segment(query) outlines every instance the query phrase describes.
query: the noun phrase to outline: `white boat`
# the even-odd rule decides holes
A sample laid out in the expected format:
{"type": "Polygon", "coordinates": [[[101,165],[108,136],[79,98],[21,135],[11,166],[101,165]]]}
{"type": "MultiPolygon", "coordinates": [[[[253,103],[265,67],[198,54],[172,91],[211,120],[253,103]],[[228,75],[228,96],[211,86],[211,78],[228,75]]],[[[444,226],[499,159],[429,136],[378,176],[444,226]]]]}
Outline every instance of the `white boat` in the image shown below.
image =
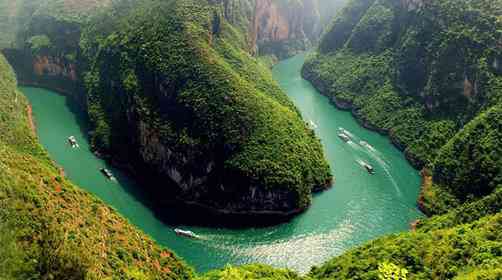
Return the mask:
{"type": "Polygon", "coordinates": [[[362,161],[361,164],[367,171],[369,174],[373,174],[375,173],[374,169],[371,165],[366,162],[362,161]]]}
{"type": "Polygon", "coordinates": [[[176,228],[174,230],[177,235],[191,238],[198,239],[199,237],[198,235],[193,232],[188,230],[184,230],[176,228]]]}
{"type": "Polygon", "coordinates": [[[68,136],[68,141],[72,148],[79,148],[79,146],[75,137],[74,136],[70,136],[69,138],[68,136]]]}
{"type": "Polygon", "coordinates": [[[101,168],[100,170],[104,176],[108,178],[110,180],[115,181],[116,179],[110,170],[109,170],[105,168],[101,168]]]}
{"type": "Polygon", "coordinates": [[[345,142],[349,142],[351,139],[349,136],[343,133],[339,133],[338,135],[340,139],[341,139],[345,142]]]}

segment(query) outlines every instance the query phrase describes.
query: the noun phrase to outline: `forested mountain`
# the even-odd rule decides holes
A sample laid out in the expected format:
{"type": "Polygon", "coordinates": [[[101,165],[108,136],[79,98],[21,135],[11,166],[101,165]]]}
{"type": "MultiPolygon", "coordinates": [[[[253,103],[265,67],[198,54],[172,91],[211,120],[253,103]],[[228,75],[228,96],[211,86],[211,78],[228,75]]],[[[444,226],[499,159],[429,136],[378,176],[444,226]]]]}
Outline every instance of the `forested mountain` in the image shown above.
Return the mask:
{"type": "Polygon", "coordinates": [[[499,62],[502,57],[501,21],[502,1],[371,1],[361,0],[351,2],[335,20],[333,26],[325,35],[317,51],[306,64],[303,70],[304,76],[311,81],[339,107],[352,110],[355,116],[367,127],[389,134],[393,142],[404,151],[412,164],[418,168],[424,167],[433,170],[434,184],[432,189],[424,192],[426,203],[424,210],[430,213],[445,213],[448,209],[447,203],[451,205],[473,200],[493,192],[501,182],[502,165],[500,160],[502,153],[500,139],[500,111],[502,81],[499,62]]]}
{"type": "Polygon", "coordinates": [[[414,279],[497,279],[501,277],[501,222],[500,218],[502,178],[502,94],[502,81],[500,63],[502,56],[502,1],[433,1],[352,0],[335,19],[333,25],[325,34],[317,50],[304,65],[303,76],[309,80],[339,108],[350,110],[362,125],[389,135],[394,144],[405,152],[408,159],[416,168],[423,168],[424,184],[419,202],[422,210],[429,215],[438,215],[418,225],[417,232],[383,238],[351,251],[312,271],[311,275],[316,278],[344,279],[348,278],[373,279],[379,263],[389,258],[408,270],[408,276],[414,279]]]}
{"type": "MultiPolygon", "coordinates": [[[[264,265],[230,266],[199,276],[168,250],[161,248],[99,200],[73,186],[49,158],[35,138],[25,99],[16,89],[16,77],[1,54],[0,58],[0,279],[383,279],[391,279],[392,274],[411,279],[502,279],[502,95],[501,63],[502,55],[502,2],[498,0],[350,0],[325,32],[318,48],[305,65],[302,74],[339,107],[351,110],[362,125],[388,135],[415,167],[423,169],[424,184],[419,204],[431,217],[418,222],[413,231],[378,238],[314,268],[304,277],[286,269],[276,269],[264,265]]],[[[144,192],[156,193],[160,208],[173,197],[216,215],[266,219],[289,216],[307,208],[313,192],[329,186],[332,178],[319,141],[271,76],[270,71],[254,55],[285,57],[311,45],[331,12],[325,10],[336,2],[315,1],[221,0],[127,0],[115,1],[77,0],[10,1],[0,0],[0,43],[21,84],[48,87],[73,97],[87,112],[92,125],[90,136],[95,150],[110,160],[128,164],[156,184],[144,192]]]]}
{"type": "MultiPolygon", "coordinates": [[[[157,194],[160,210],[165,203],[188,204],[218,216],[268,216],[273,220],[287,218],[304,210],[309,206],[312,192],[324,189],[331,184],[331,176],[319,141],[302,120],[299,114],[272,78],[269,70],[251,56],[247,31],[236,22],[232,23],[226,19],[233,19],[233,12],[226,10],[226,3],[199,1],[132,1],[124,0],[108,5],[91,1],[79,8],[66,3],[58,9],[38,8],[27,25],[27,29],[21,34],[25,39],[25,48],[4,50],[23,83],[46,86],[71,95],[87,110],[92,124],[91,141],[96,151],[131,166],[155,187],[148,190],[157,194]]],[[[54,1],[47,1],[46,6],[57,5],[54,1]]]]}

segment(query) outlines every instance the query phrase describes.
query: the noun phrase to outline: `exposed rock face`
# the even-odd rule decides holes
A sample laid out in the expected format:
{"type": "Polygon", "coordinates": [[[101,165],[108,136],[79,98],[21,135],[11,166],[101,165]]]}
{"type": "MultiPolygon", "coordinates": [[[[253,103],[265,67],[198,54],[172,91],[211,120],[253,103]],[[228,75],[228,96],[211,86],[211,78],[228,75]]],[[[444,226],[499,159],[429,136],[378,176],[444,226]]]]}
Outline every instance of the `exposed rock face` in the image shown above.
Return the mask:
{"type": "MultiPolygon", "coordinates": [[[[178,71],[174,61],[168,65],[174,68],[172,72],[153,71],[138,63],[128,71],[124,70],[118,46],[101,48],[95,60],[86,47],[80,48],[81,32],[80,25],[46,16],[33,18],[26,39],[46,35],[51,45],[35,49],[28,43],[23,50],[9,49],[6,53],[17,72],[21,84],[45,87],[80,98],[94,126],[91,133],[92,147],[114,162],[128,165],[144,178],[159,205],[175,203],[181,207],[191,206],[206,210],[217,216],[234,217],[260,217],[260,221],[248,221],[254,224],[269,220],[285,219],[304,210],[310,205],[311,192],[323,190],[332,184],[327,163],[317,160],[323,156],[310,159],[314,146],[322,150],[319,142],[306,130],[300,118],[286,107],[281,109],[299,124],[291,128],[300,134],[293,138],[312,142],[296,163],[290,157],[271,168],[266,166],[292,149],[284,149],[266,161],[259,155],[256,159],[245,156],[239,158],[248,138],[259,134],[258,126],[252,126],[256,110],[244,106],[258,106],[266,111],[277,112],[277,106],[290,106],[277,85],[269,82],[266,92],[261,90],[261,83],[238,90],[231,86],[219,95],[213,94],[201,103],[189,104],[191,96],[182,97],[187,82],[186,71],[178,71]],[[295,171],[285,174],[273,169],[296,164],[303,167],[305,161],[314,166],[316,174],[306,175],[312,168],[299,175],[295,171]],[[253,103],[239,103],[238,93],[246,97],[258,95],[253,103]],[[224,120],[213,111],[228,104],[224,120]],[[277,104],[271,100],[262,103],[263,95],[278,96],[277,104]],[[230,114],[234,107],[242,106],[240,114],[230,114]],[[218,103],[218,106],[198,107],[207,103],[218,103]],[[229,125],[217,125],[215,123],[229,120],[229,125]],[[109,114],[106,118],[100,119],[104,114],[109,114]]],[[[308,40],[302,20],[305,18],[300,8],[291,11],[271,1],[212,1],[219,5],[209,15],[208,45],[218,47],[218,36],[224,36],[225,19],[243,33],[242,40],[234,47],[246,49],[246,37],[250,30],[256,30],[256,40],[283,42],[292,39],[308,40]],[[251,28],[259,16],[262,22],[255,29],[251,28]]],[[[221,74],[216,67],[207,67],[204,73],[194,74],[193,83],[212,84],[221,74]]],[[[259,67],[247,54],[235,58],[248,67],[225,70],[236,77],[248,68],[259,67]]],[[[268,141],[282,148],[294,143],[279,135],[275,141],[268,135],[266,140],[249,141],[250,145],[268,145],[268,141]]],[[[193,61],[186,68],[196,63],[206,66],[205,56],[200,58],[194,54],[182,53],[193,61]]],[[[290,121],[276,115],[279,127],[291,125],[290,121]]],[[[248,153],[254,156],[268,149],[250,148],[248,153]]],[[[202,92],[219,92],[219,88],[212,86],[202,92]]],[[[222,83],[237,82],[221,76],[222,83]]],[[[178,1],[178,6],[184,6],[184,1],[178,1]]],[[[263,124],[265,120],[258,120],[256,124],[263,124]]],[[[82,37],[88,40],[89,33],[82,37]]],[[[138,58],[131,52],[130,57],[138,58]]],[[[192,208],[189,212],[197,212],[192,208]]]]}
{"type": "Polygon", "coordinates": [[[42,56],[35,56],[33,64],[33,71],[36,76],[41,76],[45,75],[68,80],[75,82],[77,81],[77,72],[75,63],[70,63],[59,57],[55,57],[44,55],[42,56]]]}
{"type": "Polygon", "coordinates": [[[307,49],[317,42],[321,34],[323,28],[343,5],[347,0],[312,0],[290,1],[258,0],[221,0],[224,10],[224,15],[227,20],[235,24],[242,24],[247,26],[251,53],[261,55],[272,55],[280,59],[288,58],[296,53],[307,49]]]}
{"type": "Polygon", "coordinates": [[[84,94],[83,86],[82,69],[81,62],[76,63],[79,59],[80,24],[57,19],[50,16],[38,15],[32,17],[27,24],[28,28],[17,36],[24,41],[23,48],[18,48],[4,49],[3,52],[16,72],[18,80],[21,85],[30,85],[43,87],[72,96],[77,101],[84,106],[86,98],[84,94]],[[45,36],[50,43],[40,48],[33,48],[29,40],[36,36],[45,36]]]}
{"type": "Polygon", "coordinates": [[[253,20],[251,34],[253,45],[257,46],[259,54],[264,55],[272,54],[281,59],[290,56],[296,52],[304,50],[308,48],[319,38],[321,31],[321,16],[319,12],[319,2],[316,0],[305,0],[301,2],[295,2],[281,3],[271,0],[256,0],[253,20]]]}
{"type": "Polygon", "coordinates": [[[70,96],[75,99],[78,103],[85,107],[86,101],[80,76],[79,66],[75,63],[69,61],[63,56],[45,54],[37,55],[32,54],[29,50],[5,49],[3,53],[16,72],[19,84],[22,85],[44,87],[70,96]]]}

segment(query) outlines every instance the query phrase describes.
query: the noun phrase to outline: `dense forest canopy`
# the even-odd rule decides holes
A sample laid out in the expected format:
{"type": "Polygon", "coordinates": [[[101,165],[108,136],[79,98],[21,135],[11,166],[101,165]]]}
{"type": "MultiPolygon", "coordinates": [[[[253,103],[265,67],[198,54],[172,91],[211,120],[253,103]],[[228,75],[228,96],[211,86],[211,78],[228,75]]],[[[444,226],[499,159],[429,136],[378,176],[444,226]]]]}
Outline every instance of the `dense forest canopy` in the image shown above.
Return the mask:
{"type": "Polygon", "coordinates": [[[399,274],[403,279],[502,279],[502,67],[502,0],[357,0],[341,1],[319,0],[42,0],[0,0],[0,46],[8,61],[0,54],[0,244],[0,278],[14,279],[388,279],[399,274]],[[40,145],[30,124],[27,101],[17,89],[17,83],[36,83],[65,92],[85,108],[92,123],[91,139],[95,150],[131,162],[166,183],[152,191],[161,191],[160,199],[172,195],[218,209],[238,212],[267,210],[285,213],[301,211],[310,205],[312,193],[330,185],[332,177],[320,142],[272,77],[265,63],[290,56],[315,44],[324,24],[328,27],[303,68],[303,75],[338,107],[350,111],[366,127],[388,135],[425,178],[418,206],[431,217],[417,222],[413,231],[390,235],[366,243],[314,268],[306,275],[262,265],[229,266],[199,276],[169,250],[158,245],[100,200],[78,189],[64,177],[40,145]],[[263,7],[261,20],[256,21],[257,7],[263,7]]]}

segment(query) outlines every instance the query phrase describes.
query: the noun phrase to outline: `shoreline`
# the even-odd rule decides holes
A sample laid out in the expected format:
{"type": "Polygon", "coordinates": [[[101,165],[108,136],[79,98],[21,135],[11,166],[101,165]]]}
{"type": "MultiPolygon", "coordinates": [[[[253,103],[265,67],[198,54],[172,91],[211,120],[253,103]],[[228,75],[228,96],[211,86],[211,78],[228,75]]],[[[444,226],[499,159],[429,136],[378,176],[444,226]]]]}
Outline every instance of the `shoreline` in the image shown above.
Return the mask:
{"type": "MultiPolygon", "coordinates": [[[[171,199],[156,201],[152,199],[147,206],[157,213],[157,217],[166,217],[170,215],[164,211],[159,211],[168,205],[172,211],[173,208],[187,213],[187,208],[197,213],[183,217],[190,217],[189,224],[198,225],[204,225],[212,227],[225,226],[231,228],[264,227],[282,224],[307,211],[311,207],[293,209],[286,211],[263,210],[235,211],[224,208],[217,208],[202,202],[192,201],[186,201],[180,198],[171,198],[171,199]],[[200,213],[205,215],[203,219],[200,218],[200,213]]],[[[133,167],[130,163],[121,160],[117,157],[101,151],[91,149],[88,151],[98,158],[103,160],[123,172],[129,177],[141,184],[148,181],[138,175],[138,168],[133,167]]],[[[30,87],[46,89],[60,95],[73,99],[75,97],[71,93],[60,88],[56,88],[49,85],[45,85],[35,82],[30,82],[20,81],[17,86],[24,87],[30,87]]],[[[324,192],[332,186],[333,180],[330,182],[312,189],[312,195],[324,192]]],[[[31,105],[27,105],[28,117],[33,134],[37,137],[31,105]]],[[[58,165],[60,177],[65,177],[65,169],[58,165]]],[[[166,221],[171,222],[178,219],[171,218],[166,221]]]]}
{"type": "Polygon", "coordinates": [[[357,110],[351,102],[342,100],[328,94],[323,81],[314,77],[314,75],[306,68],[304,63],[301,72],[302,78],[309,82],[317,91],[320,94],[328,98],[331,104],[336,108],[343,111],[350,111],[352,116],[361,127],[377,133],[388,138],[391,143],[400,151],[404,154],[406,160],[415,170],[419,171],[422,181],[420,188],[420,192],[417,198],[416,203],[417,208],[427,217],[431,216],[428,210],[426,209],[421,200],[425,191],[425,183],[428,179],[424,171],[426,170],[422,163],[421,163],[410,154],[406,152],[406,146],[398,141],[393,135],[392,130],[385,129],[374,126],[365,120],[358,114],[357,110]]]}

